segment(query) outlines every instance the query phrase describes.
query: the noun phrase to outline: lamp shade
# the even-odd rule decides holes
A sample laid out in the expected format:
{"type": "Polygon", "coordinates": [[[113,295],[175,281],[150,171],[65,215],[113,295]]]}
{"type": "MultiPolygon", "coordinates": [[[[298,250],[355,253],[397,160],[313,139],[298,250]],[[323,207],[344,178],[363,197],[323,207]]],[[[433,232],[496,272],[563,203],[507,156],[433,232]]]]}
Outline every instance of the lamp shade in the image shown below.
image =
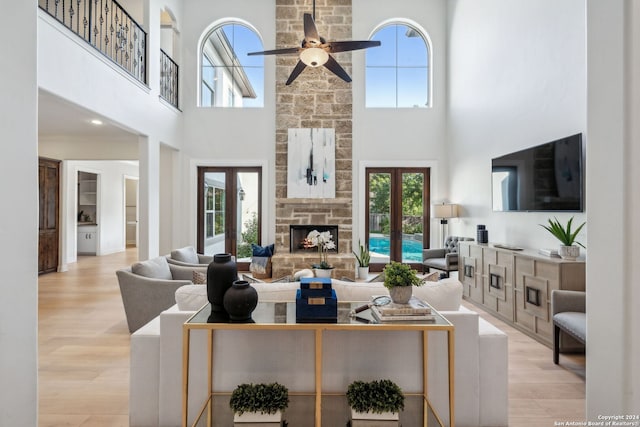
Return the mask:
{"type": "Polygon", "coordinates": [[[433,205],[433,218],[454,218],[458,217],[458,204],[443,204],[445,203],[437,205],[433,205]]]}

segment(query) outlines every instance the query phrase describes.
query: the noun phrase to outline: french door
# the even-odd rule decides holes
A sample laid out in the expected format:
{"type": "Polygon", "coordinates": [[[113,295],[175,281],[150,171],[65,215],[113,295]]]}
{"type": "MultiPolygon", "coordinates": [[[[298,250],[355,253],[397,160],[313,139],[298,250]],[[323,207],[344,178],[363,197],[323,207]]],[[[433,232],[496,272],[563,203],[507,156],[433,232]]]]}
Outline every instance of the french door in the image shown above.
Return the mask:
{"type": "Polygon", "coordinates": [[[259,244],[261,233],[261,167],[198,167],[198,222],[197,231],[198,235],[197,246],[197,252],[212,255],[219,253],[230,253],[235,256],[239,267],[248,269],[252,253],[251,244],[259,244]]]}
{"type": "Polygon", "coordinates": [[[372,271],[381,271],[390,260],[411,264],[413,268],[421,269],[422,249],[429,247],[430,189],[430,168],[366,168],[366,211],[365,216],[366,238],[372,257],[370,267],[372,271]]]}

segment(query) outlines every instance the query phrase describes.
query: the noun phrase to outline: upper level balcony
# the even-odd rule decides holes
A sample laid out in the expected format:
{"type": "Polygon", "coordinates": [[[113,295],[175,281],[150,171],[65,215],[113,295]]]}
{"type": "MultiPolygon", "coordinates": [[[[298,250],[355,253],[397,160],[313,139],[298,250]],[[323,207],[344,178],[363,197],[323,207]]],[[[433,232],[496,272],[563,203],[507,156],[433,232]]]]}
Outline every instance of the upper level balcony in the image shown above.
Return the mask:
{"type": "MultiPolygon", "coordinates": [[[[114,0],[39,0],[39,7],[106,57],[111,60],[135,79],[144,85],[148,85],[147,50],[147,34],[123,7],[114,0]]],[[[178,65],[161,49],[160,56],[160,96],[171,105],[178,109],[178,65]]]]}

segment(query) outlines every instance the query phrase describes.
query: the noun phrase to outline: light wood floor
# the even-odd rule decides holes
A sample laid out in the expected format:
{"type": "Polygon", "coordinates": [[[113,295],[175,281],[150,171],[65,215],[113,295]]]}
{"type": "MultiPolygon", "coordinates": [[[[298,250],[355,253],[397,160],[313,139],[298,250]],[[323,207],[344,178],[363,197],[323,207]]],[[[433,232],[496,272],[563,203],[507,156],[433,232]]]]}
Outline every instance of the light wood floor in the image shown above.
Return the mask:
{"type": "MultiPolygon", "coordinates": [[[[130,248],[125,252],[99,257],[80,257],[78,263],[70,265],[68,272],[43,275],[39,280],[39,427],[114,426],[128,427],[129,346],[129,336],[115,272],[119,268],[132,264],[137,258],[136,248],[130,248]]],[[[551,350],[473,306],[465,303],[470,308],[481,313],[483,317],[508,334],[509,340],[509,427],[540,427],[553,426],[555,421],[584,421],[585,409],[584,356],[561,356],[559,367],[553,364],[551,350]]]]}

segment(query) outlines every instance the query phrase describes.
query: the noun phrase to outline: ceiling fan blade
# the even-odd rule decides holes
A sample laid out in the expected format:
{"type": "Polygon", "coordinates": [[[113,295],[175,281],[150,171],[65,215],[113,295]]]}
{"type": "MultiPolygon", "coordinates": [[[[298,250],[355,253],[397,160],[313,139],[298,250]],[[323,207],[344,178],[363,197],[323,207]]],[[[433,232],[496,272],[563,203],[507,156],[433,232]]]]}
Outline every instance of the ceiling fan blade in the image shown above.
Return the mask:
{"type": "Polygon", "coordinates": [[[300,74],[306,67],[306,65],[300,59],[290,75],[286,83],[286,85],[290,85],[300,74]]]}
{"type": "Polygon", "coordinates": [[[376,47],[381,45],[381,41],[375,41],[371,40],[369,41],[343,41],[329,42],[329,51],[333,53],[340,52],[350,51],[369,48],[372,47],[376,47]]]}
{"type": "Polygon", "coordinates": [[[331,55],[329,55],[329,59],[324,65],[326,68],[342,79],[347,82],[353,81],[347,73],[331,55]]]}
{"type": "Polygon", "coordinates": [[[319,35],[313,18],[311,14],[305,13],[304,16],[304,29],[305,39],[306,43],[315,42],[315,44],[320,44],[321,40],[319,35]]]}
{"type": "Polygon", "coordinates": [[[297,54],[300,50],[300,48],[295,47],[297,48],[286,48],[256,52],[251,52],[247,54],[248,56],[261,55],[267,55],[288,54],[297,54]]]}

